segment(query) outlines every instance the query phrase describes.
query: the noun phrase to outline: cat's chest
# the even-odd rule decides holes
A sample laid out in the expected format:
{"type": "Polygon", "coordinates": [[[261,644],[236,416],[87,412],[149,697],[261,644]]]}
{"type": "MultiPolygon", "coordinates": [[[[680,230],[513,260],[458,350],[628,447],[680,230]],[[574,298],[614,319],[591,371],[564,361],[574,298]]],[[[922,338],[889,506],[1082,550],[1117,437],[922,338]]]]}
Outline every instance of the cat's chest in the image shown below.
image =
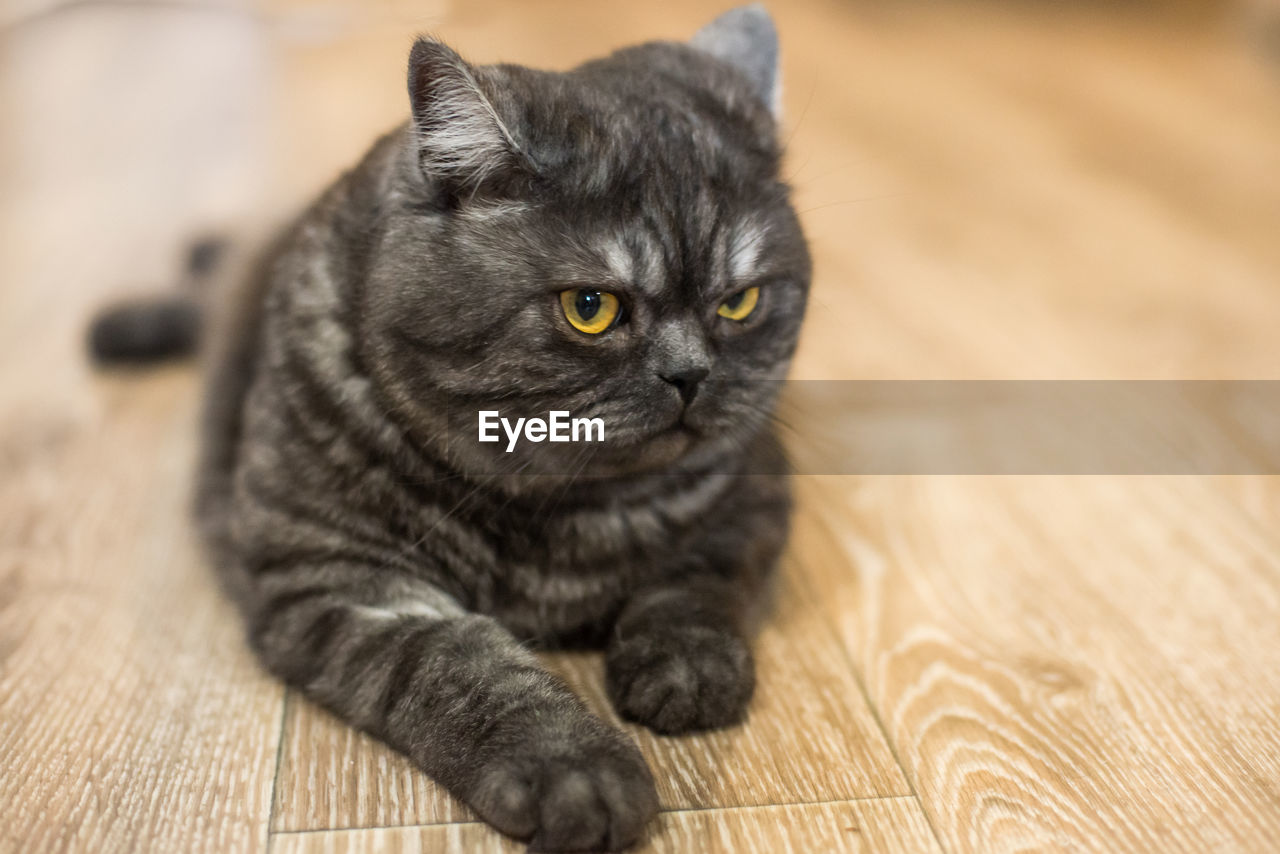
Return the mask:
{"type": "Polygon", "coordinates": [[[495,518],[491,529],[504,560],[537,569],[547,578],[645,574],[646,568],[661,569],[676,556],[687,551],[689,541],[707,529],[730,480],[726,475],[709,475],[700,479],[672,485],[662,491],[630,500],[604,500],[567,511],[513,515],[510,519],[495,518]]]}
{"type": "Polygon", "coordinates": [[[514,526],[494,531],[495,561],[492,570],[499,578],[499,586],[526,600],[546,602],[574,602],[609,596],[660,575],[688,533],[688,525],[677,525],[655,508],[612,508],[586,510],[557,517],[532,530],[514,526]]]}
{"type": "Polygon", "coordinates": [[[538,524],[514,517],[489,527],[492,554],[479,604],[520,634],[533,635],[571,631],[614,614],[632,591],[685,571],[694,559],[694,543],[724,486],[718,481],[707,480],[639,502],[609,503],[548,515],[538,524]]]}

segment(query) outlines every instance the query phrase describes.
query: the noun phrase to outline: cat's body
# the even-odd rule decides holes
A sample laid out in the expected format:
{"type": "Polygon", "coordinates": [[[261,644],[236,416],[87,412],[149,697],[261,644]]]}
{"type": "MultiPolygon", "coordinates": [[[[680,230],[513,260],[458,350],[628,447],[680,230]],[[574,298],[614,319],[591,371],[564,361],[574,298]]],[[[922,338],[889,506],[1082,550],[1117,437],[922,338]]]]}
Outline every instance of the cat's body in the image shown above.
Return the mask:
{"type": "Polygon", "coordinates": [[[782,458],[771,430],[760,431],[745,450],[641,473],[603,478],[582,471],[572,485],[554,473],[506,476],[484,467],[472,477],[415,443],[360,367],[358,336],[348,326],[356,313],[340,284],[357,280],[368,250],[362,215],[378,198],[360,196],[379,185],[378,174],[404,149],[407,127],[389,134],[268,252],[263,274],[242,295],[237,318],[219,331],[228,353],[219,359],[206,416],[205,452],[201,475],[200,517],[231,585],[250,612],[265,606],[244,555],[273,555],[301,544],[312,550],[326,539],[372,564],[386,565],[427,580],[466,610],[492,615],[522,640],[550,646],[602,643],[628,594],[722,561],[716,572],[734,577],[746,602],[755,602],[785,538],[788,491],[784,478],[760,473],[778,470],[782,458]],[[757,516],[772,523],[741,539],[738,519],[757,516]],[[734,553],[748,548],[761,550],[748,561],[734,553]],[[715,531],[726,531],[739,542],[726,544],[715,531]]]}
{"type": "Polygon", "coordinates": [[[499,829],[548,849],[618,848],[634,842],[658,805],[650,772],[629,738],[596,717],[526,649],[527,643],[602,645],[610,695],[622,715],[670,733],[740,721],[755,684],[748,635],[786,536],[789,491],[780,460],[769,416],[795,344],[808,286],[809,256],[778,172],[779,153],[770,101],[776,96],[776,45],[767,15],[755,8],[732,12],[700,33],[694,47],[671,43],[643,45],[559,75],[509,66],[472,68],[438,42],[419,41],[410,63],[411,122],[384,138],[275,244],[212,343],[215,355],[199,489],[199,519],[226,587],[243,611],[252,645],[269,669],[346,720],[399,748],[499,829]],[[609,433],[599,446],[528,444],[513,452],[475,441],[476,412],[484,407],[527,414],[559,409],[603,418],[609,433]],[[557,292],[618,294],[626,312],[603,334],[585,335],[566,322],[557,292]],[[725,319],[749,287],[760,304],[744,319],[725,319]]]}

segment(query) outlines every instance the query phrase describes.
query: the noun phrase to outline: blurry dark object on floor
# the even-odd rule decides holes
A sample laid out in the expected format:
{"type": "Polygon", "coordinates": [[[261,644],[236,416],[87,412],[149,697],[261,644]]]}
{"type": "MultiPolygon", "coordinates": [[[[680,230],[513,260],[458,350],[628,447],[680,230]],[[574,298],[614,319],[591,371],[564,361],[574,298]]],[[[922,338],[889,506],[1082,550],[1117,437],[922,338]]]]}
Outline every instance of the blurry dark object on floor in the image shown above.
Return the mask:
{"type": "Polygon", "coordinates": [[[191,355],[198,345],[200,326],[200,313],[195,302],[187,295],[174,295],[167,298],[139,297],[119,302],[107,308],[93,320],[89,338],[90,352],[96,362],[141,365],[191,355]]]}
{"type": "Polygon", "coordinates": [[[143,296],[122,300],[103,309],[92,321],[89,336],[89,353],[96,362],[141,365],[193,355],[198,347],[202,328],[199,292],[226,252],[226,242],[218,237],[209,236],[196,240],[188,250],[183,278],[178,289],[168,296],[143,296]]]}

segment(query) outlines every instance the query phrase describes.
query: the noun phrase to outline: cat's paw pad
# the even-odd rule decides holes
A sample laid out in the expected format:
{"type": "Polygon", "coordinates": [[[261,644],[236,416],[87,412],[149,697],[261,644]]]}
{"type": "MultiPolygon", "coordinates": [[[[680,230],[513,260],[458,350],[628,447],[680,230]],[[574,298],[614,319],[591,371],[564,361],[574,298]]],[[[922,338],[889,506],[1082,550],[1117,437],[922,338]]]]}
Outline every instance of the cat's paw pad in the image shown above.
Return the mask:
{"type": "Polygon", "coordinates": [[[472,805],[487,822],[508,835],[528,841],[531,851],[619,851],[635,843],[658,809],[657,795],[649,769],[635,747],[628,742],[623,749],[616,744],[578,745],[571,755],[540,756],[535,753],[502,759],[486,770],[472,805]]]}
{"type": "Polygon", "coordinates": [[[674,628],[670,633],[640,635],[615,642],[609,650],[606,661],[606,682],[613,704],[622,716],[665,734],[672,734],[731,725],[742,720],[754,689],[754,667],[750,651],[745,641],[737,636],[701,627],[674,628]]]}

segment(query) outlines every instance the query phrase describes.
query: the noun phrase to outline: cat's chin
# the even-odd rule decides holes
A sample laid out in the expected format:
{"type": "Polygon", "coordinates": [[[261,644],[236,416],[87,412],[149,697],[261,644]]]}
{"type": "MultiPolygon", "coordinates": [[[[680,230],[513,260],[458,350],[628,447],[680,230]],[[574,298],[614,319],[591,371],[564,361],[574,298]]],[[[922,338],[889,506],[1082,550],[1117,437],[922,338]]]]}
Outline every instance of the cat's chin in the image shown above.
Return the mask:
{"type": "Polygon", "coordinates": [[[624,477],[647,474],[669,469],[686,457],[700,444],[703,438],[700,432],[684,423],[677,423],[632,441],[620,443],[601,452],[582,473],[587,477],[624,477]]]}
{"type": "Polygon", "coordinates": [[[624,477],[645,474],[668,469],[690,453],[699,443],[701,436],[697,431],[685,425],[679,423],[631,441],[625,441],[603,449],[580,474],[586,477],[624,477]]]}
{"type": "Polygon", "coordinates": [[[624,440],[595,459],[591,473],[612,476],[640,475],[657,472],[686,470],[690,466],[702,468],[740,447],[741,438],[733,431],[712,423],[705,425],[690,419],[687,410],[667,425],[644,435],[624,440]]]}
{"type": "Polygon", "coordinates": [[[676,462],[694,446],[700,437],[697,431],[682,423],[678,423],[650,437],[634,448],[631,454],[634,463],[637,467],[636,472],[664,467],[676,462]]]}

